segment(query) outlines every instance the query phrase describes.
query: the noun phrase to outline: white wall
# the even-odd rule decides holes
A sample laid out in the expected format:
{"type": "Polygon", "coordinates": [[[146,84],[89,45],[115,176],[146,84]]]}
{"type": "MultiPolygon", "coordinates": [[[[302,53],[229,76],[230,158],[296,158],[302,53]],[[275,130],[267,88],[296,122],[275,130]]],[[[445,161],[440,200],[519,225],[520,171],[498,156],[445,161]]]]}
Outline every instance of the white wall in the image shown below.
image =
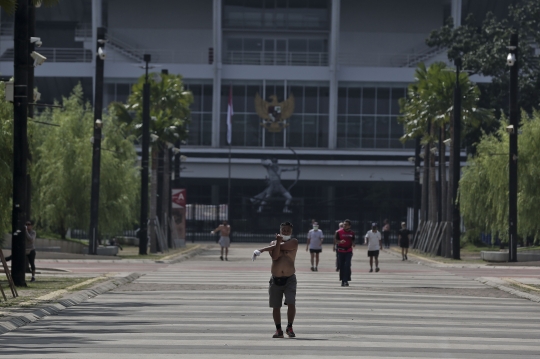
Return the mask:
{"type": "Polygon", "coordinates": [[[109,32],[114,36],[140,49],[164,49],[176,51],[180,57],[185,51],[202,56],[200,57],[207,60],[208,48],[212,47],[213,42],[212,35],[213,20],[212,0],[154,0],[150,1],[144,0],[109,0],[108,18],[109,32]]]}
{"type": "Polygon", "coordinates": [[[382,54],[380,53],[394,54],[409,53],[413,51],[420,51],[426,48],[424,41],[431,31],[443,26],[443,0],[342,0],[341,21],[340,53],[382,54]]]}

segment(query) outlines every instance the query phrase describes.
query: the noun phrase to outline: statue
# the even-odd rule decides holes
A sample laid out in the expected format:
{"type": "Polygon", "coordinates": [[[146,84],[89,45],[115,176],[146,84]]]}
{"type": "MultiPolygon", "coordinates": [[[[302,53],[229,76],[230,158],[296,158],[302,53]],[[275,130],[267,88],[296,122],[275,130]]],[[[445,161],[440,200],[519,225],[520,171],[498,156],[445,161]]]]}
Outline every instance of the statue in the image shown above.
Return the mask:
{"type": "Polygon", "coordinates": [[[289,207],[293,198],[288,189],[283,186],[281,182],[281,173],[288,171],[298,171],[298,167],[283,168],[278,165],[277,159],[273,158],[272,160],[268,159],[262,160],[262,165],[266,168],[268,177],[266,179],[268,186],[264,191],[251,198],[251,202],[259,205],[257,212],[261,214],[266,204],[266,200],[270,198],[274,195],[280,195],[286,199],[285,206],[282,213],[292,213],[289,207]]]}

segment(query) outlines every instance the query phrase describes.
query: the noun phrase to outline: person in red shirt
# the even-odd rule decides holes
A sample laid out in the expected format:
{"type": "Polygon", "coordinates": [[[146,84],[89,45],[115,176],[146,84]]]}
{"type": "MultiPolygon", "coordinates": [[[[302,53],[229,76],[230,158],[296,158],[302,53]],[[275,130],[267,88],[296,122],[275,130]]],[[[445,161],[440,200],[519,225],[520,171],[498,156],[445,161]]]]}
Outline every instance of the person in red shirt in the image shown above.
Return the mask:
{"type": "Polygon", "coordinates": [[[351,281],[351,263],[353,252],[353,248],[355,245],[355,233],[351,229],[351,223],[348,219],[343,221],[343,228],[339,230],[335,233],[335,241],[337,244],[337,251],[340,275],[340,279],[342,283],[341,286],[349,286],[349,281],[351,281]]]}

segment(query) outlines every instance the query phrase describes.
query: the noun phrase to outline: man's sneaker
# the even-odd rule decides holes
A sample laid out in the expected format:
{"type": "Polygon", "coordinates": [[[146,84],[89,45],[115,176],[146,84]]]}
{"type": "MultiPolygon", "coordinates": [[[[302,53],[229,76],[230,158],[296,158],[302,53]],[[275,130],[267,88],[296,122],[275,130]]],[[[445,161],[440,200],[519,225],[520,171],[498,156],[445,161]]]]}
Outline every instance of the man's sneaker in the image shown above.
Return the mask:
{"type": "Polygon", "coordinates": [[[311,271],[315,271],[314,267],[311,267],[311,271]]]}
{"type": "Polygon", "coordinates": [[[344,287],[345,285],[345,281],[342,281],[341,286],[344,287]]]}
{"type": "Polygon", "coordinates": [[[315,266],[314,271],[318,271],[318,268],[316,267],[315,266]]]}
{"type": "Polygon", "coordinates": [[[274,333],[273,338],[284,338],[284,335],[282,330],[276,330],[275,335],[274,333]]]}
{"type": "Polygon", "coordinates": [[[372,267],[369,271],[370,273],[374,271],[373,270],[372,267]]]}
{"type": "Polygon", "coordinates": [[[349,286],[349,285],[348,281],[345,281],[344,284],[345,286],[349,286]]]}
{"type": "Polygon", "coordinates": [[[224,260],[222,255],[221,257],[220,255],[220,259],[223,261],[224,260]]]}
{"type": "Polygon", "coordinates": [[[30,281],[31,282],[35,282],[35,277],[32,277],[30,281]]]}
{"type": "Polygon", "coordinates": [[[379,272],[380,270],[378,266],[376,269],[376,272],[379,272]]]}
{"type": "Polygon", "coordinates": [[[295,337],[295,334],[291,325],[291,327],[288,326],[286,329],[286,332],[288,336],[292,338],[293,337],[295,337]]]}
{"type": "Polygon", "coordinates": [[[406,254],[405,256],[405,260],[408,260],[408,258],[406,254]]]}

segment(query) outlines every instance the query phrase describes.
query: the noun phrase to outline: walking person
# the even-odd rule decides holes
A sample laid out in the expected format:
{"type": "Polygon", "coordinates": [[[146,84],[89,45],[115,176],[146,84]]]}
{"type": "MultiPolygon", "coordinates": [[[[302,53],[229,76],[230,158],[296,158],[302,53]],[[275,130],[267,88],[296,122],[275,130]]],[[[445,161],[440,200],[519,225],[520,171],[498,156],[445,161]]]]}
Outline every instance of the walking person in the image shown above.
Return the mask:
{"type": "Polygon", "coordinates": [[[319,258],[319,254],[322,252],[323,232],[320,230],[317,222],[313,222],[313,229],[308,232],[307,239],[306,250],[307,252],[309,248],[311,259],[311,271],[318,271],[319,258]]]}
{"type": "Polygon", "coordinates": [[[340,278],[341,286],[349,286],[349,282],[351,281],[351,262],[353,254],[353,248],[355,245],[355,233],[351,229],[351,221],[347,219],[343,221],[343,228],[337,231],[335,235],[335,240],[337,243],[337,248],[340,278]]]}
{"type": "Polygon", "coordinates": [[[386,218],[383,222],[384,224],[382,229],[383,237],[384,248],[389,249],[390,247],[390,233],[391,235],[389,220],[387,219],[386,218]]]}
{"type": "Polygon", "coordinates": [[[340,227],[336,231],[334,235],[333,244],[333,250],[336,254],[336,271],[339,271],[339,261],[337,249],[337,244],[336,235],[338,231],[338,230],[343,228],[343,222],[340,222],[338,227],[340,227]]]}
{"type": "Polygon", "coordinates": [[[366,233],[365,242],[368,246],[368,250],[367,254],[370,259],[370,273],[373,272],[373,262],[375,258],[376,272],[379,272],[379,262],[378,258],[380,249],[382,245],[381,234],[377,229],[377,223],[372,223],[372,229],[366,233]]]}
{"type": "Polygon", "coordinates": [[[401,229],[398,234],[398,244],[401,248],[402,256],[402,260],[408,260],[407,256],[408,252],[409,244],[411,235],[411,231],[407,229],[407,226],[405,222],[401,222],[401,229]]]}
{"type": "MultiPolygon", "coordinates": [[[[27,221],[25,225],[25,236],[26,256],[30,265],[31,269],[32,276],[31,278],[31,282],[35,282],[35,274],[36,270],[35,263],[36,254],[35,247],[36,233],[33,229],[33,224],[31,221],[27,221]]],[[[5,257],[6,262],[12,260],[12,255],[5,257]]],[[[27,265],[24,266],[27,268],[27,265]]]]}
{"type": "Polygon", "coordinates": [[[298,247],[298,240],[292,237],[293,225],[289,222],[285,222],[280,225],[280,234],[276,234],[276,240],[271,242],[270,246],[255,250],[252,256],[253,261],[265,251],[269,252],[272,259],[271,272],[271,277],[269,283],[269,305],[273,310],[273,318],[277,329],[272,338],[284,338],[281,322],[281,310],[283,297],[285,297],[284,305],[288,307],[287,313],[288,325],[287,323],[286,334],[290,337],[295,337],[293,327],[296,311],[295,301],[296,297],[297,282],[294,265],[298,247]]]}
{"type": "Polygon", "coordinates": [[[221,254],[220,258],[222,261],[224,260],[223,255],[224,249],[225,251],[225,260],[228,261],[228,253],[230,245],[230,238],[231,228],[227,221],[223,221],[222,224],[212,231],[211,230],[211,234],[215,234],[217,232],[221,233],[220,234],[220,238],[218,242],[220,244],[221,248],[221,254]]]}

